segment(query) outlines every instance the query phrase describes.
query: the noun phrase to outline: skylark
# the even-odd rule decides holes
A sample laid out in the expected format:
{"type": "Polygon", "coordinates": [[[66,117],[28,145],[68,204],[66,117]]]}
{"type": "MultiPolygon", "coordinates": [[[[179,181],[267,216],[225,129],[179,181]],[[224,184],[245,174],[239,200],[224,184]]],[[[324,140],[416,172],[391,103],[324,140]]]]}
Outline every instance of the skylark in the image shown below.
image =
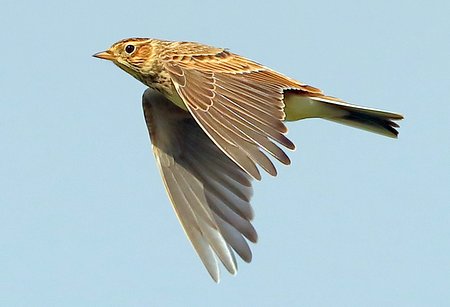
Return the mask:
{"type": "Polygon", "coordinates": [[[390,137],[398,137],[397,124],[393,121],[404,118],[400,114],[353,105],[339,99],[325,95],[321,90],[285,76],[269,68],[224,49],[191,42],[175,42],[144,38],[132,38],[119,41],[106,51],[95,54],[97,58],[109,60],[149,87],[143,94],[143,109],[155,155],[168,195],[179,220],[186,234],[214,281],[219,282],[218,257],[229,273],[236,274],[237,268],[234,251],[246,262],[251,262],[252,254],[247,241],[257,242],[257,234],[251,223],[253,212],[250,202],[252,194],[252,179],[262,179],[258,166],[274,177],[277,172],[268,154],[286,165],[290,164],[289,158],[281,148],[294,149],[294,145],[285,135],[288,131],[283,121],[294,121],[309,118],[321,118],[390,137]]]}

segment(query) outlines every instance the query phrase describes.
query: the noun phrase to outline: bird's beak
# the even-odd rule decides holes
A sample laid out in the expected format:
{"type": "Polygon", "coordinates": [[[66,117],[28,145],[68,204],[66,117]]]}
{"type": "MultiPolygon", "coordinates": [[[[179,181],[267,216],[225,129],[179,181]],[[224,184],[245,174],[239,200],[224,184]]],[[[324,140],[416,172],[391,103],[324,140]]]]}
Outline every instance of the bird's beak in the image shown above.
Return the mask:
{"type": "Polygon", "coordinates": [[[107,60],[114,60],[115,58],[113,54],[108,50],[106,51],[99,52],[93,55],[93,57],[94,57],[107,60]]]}

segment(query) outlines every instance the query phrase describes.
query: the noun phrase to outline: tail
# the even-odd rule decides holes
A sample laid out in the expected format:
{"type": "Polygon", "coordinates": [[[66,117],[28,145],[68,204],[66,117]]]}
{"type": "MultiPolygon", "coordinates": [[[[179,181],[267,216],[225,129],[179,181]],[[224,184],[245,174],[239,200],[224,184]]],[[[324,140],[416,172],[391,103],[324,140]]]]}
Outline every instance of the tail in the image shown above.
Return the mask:
{"type": "Polygon", "coordinates": [[[393,121],[404,119],[402,115],[395,113],[349,104],[336,98],[325,96],[309,96],[295,92],[287,92],[285,95],[285,112],[287,121],[293,121],[308,118],[321,118],[357,128],[389,137],[395,138],[399,135],[397,129],[399,125],[393,121]]]}

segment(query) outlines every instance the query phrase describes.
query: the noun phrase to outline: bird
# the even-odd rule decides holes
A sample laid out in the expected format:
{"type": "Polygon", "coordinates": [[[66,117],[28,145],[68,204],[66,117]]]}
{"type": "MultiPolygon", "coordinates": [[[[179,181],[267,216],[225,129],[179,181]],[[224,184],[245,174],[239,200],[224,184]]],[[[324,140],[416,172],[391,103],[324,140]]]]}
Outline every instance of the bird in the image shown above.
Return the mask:
{"type": "Polygon", "coordinates": [[[291,162],[285,150],[295,150],[295,145],[287,136],[286,122],[312,118],[320,118],[397,139],[399,125],[395,122],[404,118],[401,114],[355,105],[325,94],[318,88],[295,80],[254,61],[234,53],[226,48],[219,48],[194,42],[183,42],[144,38],[128,38],[117,42],[105,51],[95,53],[94,57],[110,61],[148,87],[142,97],[144,116],[158,167],[170,201],[180,223],[198,256],[214,281],[219,282],[220,277],[219,260],[231,275],[237,274],[237,263],[235,253],[245,262],[252,262],[252,252],[248,242],[257,243],[258,235],[252,224],[254,211],[250,203],[253,193],[253,180],[261,180],[261,170],[273,176],[278,175],[273,159],[289,166],[291,162]]]}

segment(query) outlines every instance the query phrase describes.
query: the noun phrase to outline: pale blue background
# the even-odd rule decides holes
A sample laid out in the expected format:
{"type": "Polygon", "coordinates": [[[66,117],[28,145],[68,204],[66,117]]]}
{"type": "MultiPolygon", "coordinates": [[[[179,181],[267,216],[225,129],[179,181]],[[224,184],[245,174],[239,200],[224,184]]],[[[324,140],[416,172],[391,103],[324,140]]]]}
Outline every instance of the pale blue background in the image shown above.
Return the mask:
{"type": "Polygon", "coordinates": [[[206,2],[152,1],[32,1],[2,0],[0,13],[1,53],[0,86],[0,306],[450,306],[450,29],[448,1],[231,1],[206,2]],[[231,49],[299,80],[323,88],[327,93],[357,103],[404,113],[399,141],[316,120],[291,123],[289,135],[299,148],[290,155],[294,163],[288,168],[281,167],[278,179],[266,177],[255,185],[254,205],[260,240],[254,248],[254,262],[248,265],[241,262],[237,277],[225,275],[217,286],[210,279],[182,232],[169,204],[155,165],[142,113],[140,99],[145,87],[110,63],[92,58],[92,53],[103,50],[117,40],[134,36],[198,41],[231,49]]]}

